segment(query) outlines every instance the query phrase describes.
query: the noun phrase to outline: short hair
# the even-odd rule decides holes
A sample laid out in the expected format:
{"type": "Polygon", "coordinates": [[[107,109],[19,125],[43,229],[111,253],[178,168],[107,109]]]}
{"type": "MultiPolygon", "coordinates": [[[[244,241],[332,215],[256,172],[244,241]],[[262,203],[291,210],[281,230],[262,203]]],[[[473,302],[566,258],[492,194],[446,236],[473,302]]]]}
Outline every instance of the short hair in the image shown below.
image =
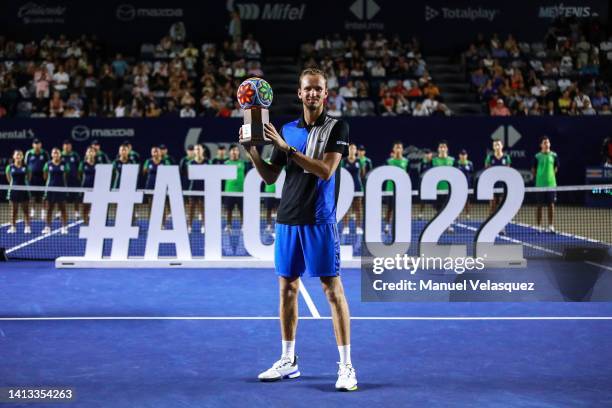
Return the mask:
{"type": "Polygon", "coordinates": [[[129,148],[129,144],[125,143],[122,143],[120,146],[120,148],[126,147],[124,148],[129,148]]]}
{"type": "Polygon", "coordinates": [[[301,88],[301,82],[304,76],[309,75],[318,75],[323,77],[325,81],[325,85],[327,89],[327,77],[326,73],[322,70],[318,68],[314,67],[310,67],[312,68],[306,68],[300,73],[298,86],[301,88]]]}
{"type": "Polygon", "coordinates": [[[493,143],[497,143],[498,142],[502,144],[502,145],[504,144],[503,139],[493,139],[493,143]]]}
{"type": "Polygon", "coordinates": [[[545,140],[549,140],[550,142],[550,138],[546,135],[542,136],[541,136],[539,140],[539,144],[540,144],[545,140]]]}
{"type": "Polygon", "coordinates": [[[445,139],[443,139],[438,142],[438,146],[442,145],[443,144],[447,146],[449,145],[448,141],[445,139]]]}
{"type": "Polygon", "coordinates": [[[231,144],[229,148],[231,150],[235,148],[238,148],[238,145],[234,144],[231,144]]]}
{"type": "Polygon", "coordinates": [[[219,149],[217,150],[224,150],[226,149],[225,145],[221,144],[219,144],[217,148],[219,149]]]}
{"type": "Polygon", "coordinates": [[[402,145],[402,147],[404,146],[403,142],[399,140],[395,140],[392,145],[392,146],[399,145],[397,144],[402,145]]]}

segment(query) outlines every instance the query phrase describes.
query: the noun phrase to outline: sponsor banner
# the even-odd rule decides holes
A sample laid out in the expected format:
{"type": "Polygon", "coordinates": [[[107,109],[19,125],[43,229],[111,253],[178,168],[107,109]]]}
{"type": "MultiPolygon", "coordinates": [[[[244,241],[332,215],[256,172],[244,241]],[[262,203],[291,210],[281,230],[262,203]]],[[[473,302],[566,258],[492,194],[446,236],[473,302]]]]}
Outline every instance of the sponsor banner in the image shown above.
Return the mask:
{"type": "Polygon", "coordinates": [[[548,21],[561,16],[582,19],[596,18],[606,22],[608,18],[608,1],[592,0],[569,2],[553,0],[502,2],[476,2],[464,0],[419,0],[404,4],[389,0],[341,0],[334,2],[319,0],[229,0],[201,4],[179,0],[171,2],[157,1],[153,2],[113,0],[96,5],[96,18],[92,18],[92,10],[87,2],[37,1],[18,0],[0,5],[0,21],[6,31],[25,39],[39,38],[48,33],[54,35],[64,34],[73,37],[86,33],[95,33],[105,43],[123,50],[130,48],[137,53],[143,43],[155,43],[168,32],[172,24],[183,22],[189,39],[220,41],[227,39],[231,12],[240,15],[242,33],[256,33],[256,37],[262,44],[265,52],[273,54],[285,52],[293,54],[301,44],[327,34],[353,35],[359,38],[363,32],[382,32],[390,36],[400,32],[419,37],[429,52],[442,52],[464,46],[479,32],[486,34],[512,32],[524,41],[541,40],[546,32],[548,21]],[[278,32],[292,33],[279,41],[278,32]]]}
{"type": "MultiPolygon", "coordinates": [[[[502,139],[507,153],[511,156],[513,166],[519,170],[527,182],[531,181],[531,170],[534,155],[539,149],[539,139],[543,134],[551,137],[552,149],[559,154],[560,168],[558,177],[559,185],[584,184],[586,167],[600,164],[601,158],[599,153],[602,140],[612,133],[612,121],[606,118],[590,117],[577,118],[559,117],[497,118],[486,117],[420,118],[405,117],[387,118],[348,118],[351,141],[367,146],[367,154],[376,165],[384,164],[388,158],[393,141],[399,139],[405,143],[405,152],[415,169],[422,156],[422,150],[428,148],[435,151],[438,141],[444,139],[448,141],[450,154],[456,158],[460,149],[466,149],[477,171],[483,169],[485,156],[491,148],[493,140],[502,139]]],[[[129,140],[137,151],[147,157],[151,145],[164,143],[168,146],[171,154],[178,159],[182,156],[187,144],[205,143],[214,155],[215,143],[236,143],[239,128],[243,122],[239,119],[197,118],[193,119],[113,119],[92,118],[88,119],[12,119],[0,121],[0,152],[9,152],[16,148],[28,149],[34,137],[42,139],[45,147],[60,146],[63,140],[70,139],[81,154],[94,139],[98,140],[109,156],[114,157],[120,144],[125,140],[129,140]]],[[[295,118],[278,116],[271,119],[277,128],[295,118]]],[[[418,179],[414,170],[411,175],[415,184],[418,179]]]]}

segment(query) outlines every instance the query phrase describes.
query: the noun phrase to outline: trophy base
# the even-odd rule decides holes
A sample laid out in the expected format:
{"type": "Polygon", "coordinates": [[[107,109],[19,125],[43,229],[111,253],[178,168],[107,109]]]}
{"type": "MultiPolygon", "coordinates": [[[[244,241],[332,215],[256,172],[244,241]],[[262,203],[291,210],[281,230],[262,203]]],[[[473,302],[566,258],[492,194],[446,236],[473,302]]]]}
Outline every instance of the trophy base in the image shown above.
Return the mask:
{"type": "Polygon", "coordinates": [[[242,126],[242,138],[240,141],[241,144],[246,147],[251,146],[259,146],[263,145],[272,144],[272,141],[265,136],[263,124],[246,124],[242,126]]]}

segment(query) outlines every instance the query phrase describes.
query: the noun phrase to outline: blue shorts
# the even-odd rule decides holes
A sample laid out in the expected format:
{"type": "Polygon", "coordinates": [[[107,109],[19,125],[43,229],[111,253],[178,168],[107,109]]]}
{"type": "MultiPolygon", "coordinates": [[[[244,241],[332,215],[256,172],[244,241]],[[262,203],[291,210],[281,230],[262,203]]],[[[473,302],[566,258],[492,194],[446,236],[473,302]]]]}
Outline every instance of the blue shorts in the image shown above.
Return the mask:
{"type": "Polygon", "coordinates": [[[275,269],[277,275],[285,277],[301,277],[306,270],[310,277],[327,277],[340,276],[340,243],[336,224],[290,225],[277,223],[275,228],[276,232],[275,245],[275,269]]]}

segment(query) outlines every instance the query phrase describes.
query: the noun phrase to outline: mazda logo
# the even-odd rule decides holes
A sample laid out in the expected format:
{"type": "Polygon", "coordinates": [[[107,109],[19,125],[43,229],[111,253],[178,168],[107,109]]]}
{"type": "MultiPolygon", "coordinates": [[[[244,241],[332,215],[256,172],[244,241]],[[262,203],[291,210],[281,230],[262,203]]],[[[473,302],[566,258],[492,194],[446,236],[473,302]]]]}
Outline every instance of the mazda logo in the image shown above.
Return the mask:
{"type": "Polygon", "coordinates": [[[78,141],[85,141],[89,139],[90,135],[90,130],[87,126],[81,125],[76,125],[78,126],[74,126],[71,132],[71,136],[73,140],[78,141]]]}
{"type": "Polygon", "coordinates": [[[117,7],[116,14],[117,19],[121,21],[130,21],[134,19],[136,15],[136,10],[134,6],[129,4],[122,4],[117,7]]]}

